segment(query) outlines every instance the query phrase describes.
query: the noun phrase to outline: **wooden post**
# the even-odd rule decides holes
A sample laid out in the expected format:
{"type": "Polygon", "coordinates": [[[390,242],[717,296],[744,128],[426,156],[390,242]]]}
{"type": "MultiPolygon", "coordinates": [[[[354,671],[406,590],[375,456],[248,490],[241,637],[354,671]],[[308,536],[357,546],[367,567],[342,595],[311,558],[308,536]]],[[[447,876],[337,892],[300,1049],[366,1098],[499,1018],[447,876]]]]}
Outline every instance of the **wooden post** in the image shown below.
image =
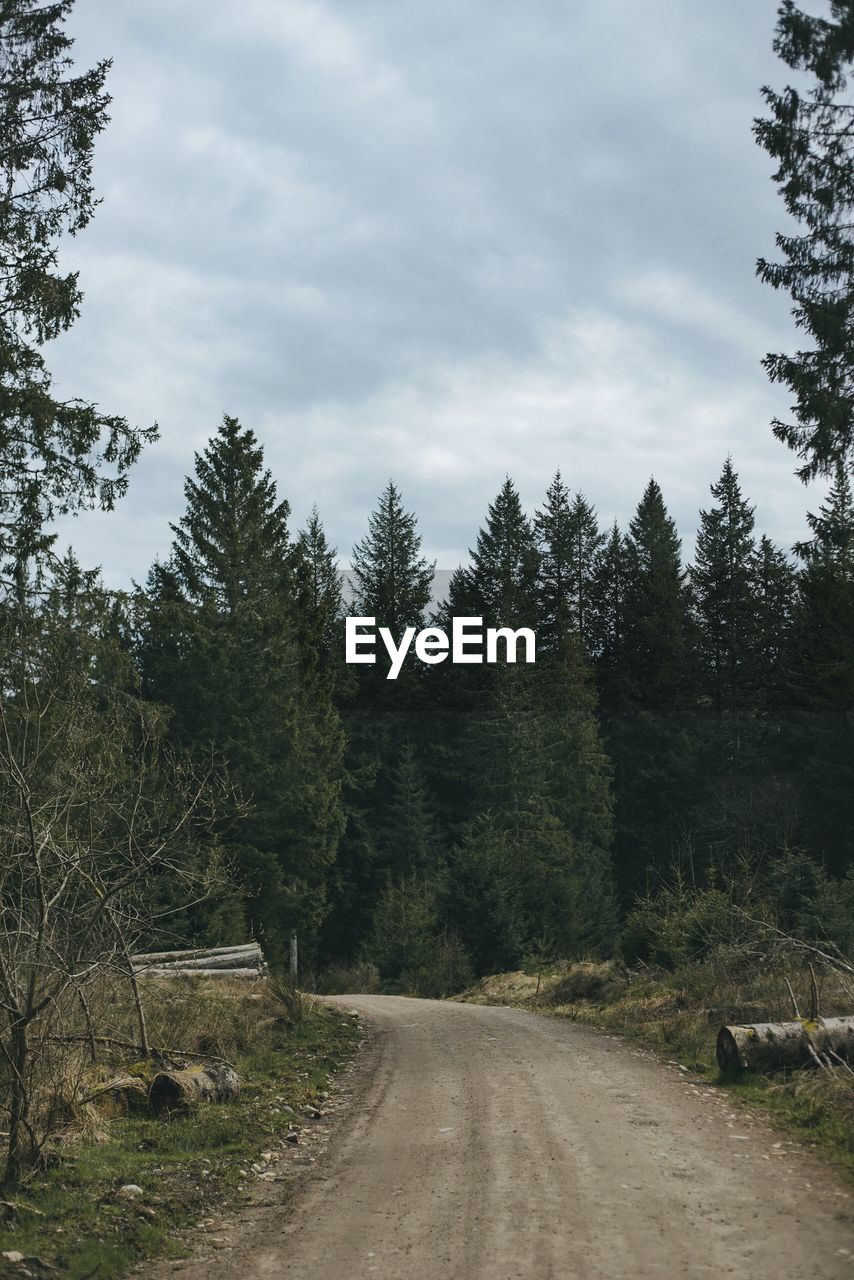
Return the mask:
{"type": "Polygon", "coordinates": [[[292,979],[296,980],[298,972],[298,949],[297,934],[295,930],[290,934],[289,961],[289,973],[292,979]]]}

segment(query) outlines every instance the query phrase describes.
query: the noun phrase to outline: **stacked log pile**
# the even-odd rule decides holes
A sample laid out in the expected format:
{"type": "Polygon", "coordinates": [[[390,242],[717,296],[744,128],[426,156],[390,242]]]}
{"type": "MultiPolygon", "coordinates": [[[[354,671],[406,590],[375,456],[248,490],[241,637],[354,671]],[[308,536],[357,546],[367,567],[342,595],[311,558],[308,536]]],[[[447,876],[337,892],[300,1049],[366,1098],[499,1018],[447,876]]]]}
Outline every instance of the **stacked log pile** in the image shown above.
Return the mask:
{"type": "Polygon", "coordinates": [[[238,946],[190,949],[137,954],[130,956],[135,975],[177,978],[233,978],[253,980],[267,976],[268,968],[259,944],[254,942],[238,946]]]}

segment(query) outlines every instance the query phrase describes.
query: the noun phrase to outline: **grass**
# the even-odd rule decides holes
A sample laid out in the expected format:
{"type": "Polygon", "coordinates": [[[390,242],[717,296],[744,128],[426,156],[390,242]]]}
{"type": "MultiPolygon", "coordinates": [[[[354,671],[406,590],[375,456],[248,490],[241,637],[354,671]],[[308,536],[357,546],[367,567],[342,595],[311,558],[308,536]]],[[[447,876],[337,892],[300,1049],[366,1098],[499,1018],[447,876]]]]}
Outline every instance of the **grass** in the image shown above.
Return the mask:
{"type": "MultiPolygon", "coordinates": [[[[72,1280],[96,1274],[99,1280],[116,1280],[134,1263],[153,1255],[180,1257],[179,1232],[204,1216],[210,1208],[238,1198],[247,1165],[293,1126],[294,1117],[284,1106],[296,1109],[317,1104],[335,1072],[353,1053],[362,1033],[353,1019],[325,1005],[288,995],[285,1002],[269,983],[263,997],[253,992],[253,1007],[247,1008],[245,991],[183,991],[175,997],[184,1036],[191,1035],[193,1003],[199,1008],[198,1025],[224,1039],[239,1032],[241,1047],[231,1055],[243,1085],[238,1099],[227,1103],[202,1105],[190,1114],[163,1120],[143,1115],[69,1127],[64,1141],[55,1146],[52,1164],[22,1186],[0,1210],[0,1251],[14,1250],[44,1259],[72,1280]],[[119,1192],[128,1183],[142,1188],[142,1195],[131,1199],[119,1192]],[[228,1018],[222,1018],[223,997],[229,1007],[228,1018]]],[[[130,1064],[130,1071],[144,1070],[144,1064],[130,1064]]]]}
{"type": "MultiPolygon", "coordinates": [[[[485,978],[458,999],[477,1003],[508,1004],[587,1023],[640,1042],[728,1092],[734,1100],[764,1109],[774,1124],[824,1153],[854,1181],[854,1077],[841,1067],[831,1072],[806,1069],[770,1077],[742,1075],[733,1080],[723,1077],[715,1060],[715,1044],[719,1027],[728,1022],[790,1021],[793,1015],[785,979],[790,979],[801,1009],[809,1008],[809,977],[807,972],[772,966],[743,965],[723,954],[707,962],[685,965],[675,972],[626,969],[613,962],[561,964],[537,975],[519,972],[485,978]]],[[[820,980],[822,1012],[827,1016],[853,1012],[850,992],[830,973],[820,980]]]]}

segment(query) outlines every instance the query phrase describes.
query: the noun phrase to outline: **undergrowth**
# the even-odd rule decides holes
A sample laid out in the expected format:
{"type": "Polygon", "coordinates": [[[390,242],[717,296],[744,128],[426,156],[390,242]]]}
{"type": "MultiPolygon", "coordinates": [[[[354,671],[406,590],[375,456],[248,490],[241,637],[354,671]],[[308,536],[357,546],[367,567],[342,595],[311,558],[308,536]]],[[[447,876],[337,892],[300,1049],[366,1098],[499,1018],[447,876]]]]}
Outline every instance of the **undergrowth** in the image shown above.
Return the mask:
{"type": "MultiPolygon", "coordinates": [[[[109,1118],[93,1114],[93,1106],[70,1107],[66,1126],[55,1135],[44,1166],[0,1205],[0,1252],[12,1250],[42,1258],[72,1280],[94,1275],[100,1280],[116,1280],[136,1261],[153,1255],[180,1256],[178,1233],[228,1198],[236,1198],[248,1163],[294,1124],[294,1112],[318,1102],[332,1075],[353,1052],[361,1034],[354,1020],[283,985],[218,983],[172,986],[163,1000],[149,999],[151,1041],[229,1058],[242,1081],[239,1097],[227,1103],[203,1105],[167,1121],[144,1114],[109,1118]],[[142,1189],[133,1199],[119,1190],[130,1183],[142,1189]]],[[[97,1075],[150,1075],[157,1062],[134,1062],[117,1051],[99,1065],[97,1075]]]]}

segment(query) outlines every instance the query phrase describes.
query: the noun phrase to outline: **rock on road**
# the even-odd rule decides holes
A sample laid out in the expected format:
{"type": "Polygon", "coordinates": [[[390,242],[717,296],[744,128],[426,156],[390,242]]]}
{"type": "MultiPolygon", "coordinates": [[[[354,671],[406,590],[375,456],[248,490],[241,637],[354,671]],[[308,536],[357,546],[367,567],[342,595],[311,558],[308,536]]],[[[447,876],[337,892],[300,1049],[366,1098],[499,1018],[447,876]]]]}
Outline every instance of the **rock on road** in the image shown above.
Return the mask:
{"type": "Polygon", "coordinates": [[[375,1030],[363,1069],[365,1082],[329,1152],[294,1202],[231,1232],[228,1253],[181,1265],[170,1273],[189,1280],[280,1278],[286,1280],[491,1280],[695,1280],[732,1275],[752,1280],[834,1280],[854,1276],[854,1199],[838,1176],[716,1090],[630,1044],[576,1024],[513,1009],[360,995],[336,1001],[357,1008],[375,1030]]]}

